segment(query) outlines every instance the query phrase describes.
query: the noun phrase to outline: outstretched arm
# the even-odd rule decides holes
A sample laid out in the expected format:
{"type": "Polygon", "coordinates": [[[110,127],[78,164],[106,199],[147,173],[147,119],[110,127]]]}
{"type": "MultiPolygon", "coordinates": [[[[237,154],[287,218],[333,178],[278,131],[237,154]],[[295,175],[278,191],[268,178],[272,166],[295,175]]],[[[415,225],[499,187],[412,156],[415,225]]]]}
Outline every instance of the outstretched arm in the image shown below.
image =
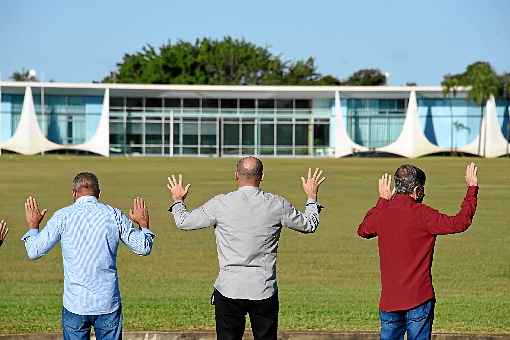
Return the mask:
{"type": "Polygon", "coordinates": [[[359,226],[357,231],[359,236],[367,239],[372,238],[377,236],[377,232],[379,216],[380,210],[384,208],[384,206],[391,198],[393,194],[391,187],[391,175],[385,173],[379,180],[378,185],[379,197],[375,207],[369,210],[365,217],[363,221],[359,226]]]}
{"type": "Polygon", "coordinates": [[[35,197],[29,196],[26,200],[25,204],[26,222],[30,230],[21,238],[24,242],[29,259],[33,260],[37,259],[46,254],[53,248],[60,239],[63,229],[63,216],[60,214],[55,214],[48,222],[43,230],[39,232],[39,227],[47,211],[47,209],[40,210],[37,201],[35,197]]]}
{"type": "Polygon", "coordinates": [[[318,190],[322,182],[323,182],[327,179],[322,176],[323,171],[316,168],[312,176],[310,167],[308,170],[308,178],[301,177],[303,188],[308,198],[305,207],[305,212],[302,213],[293,207],[291,203],[284,199],[283,202],[283,211],[281,224],[291,229],[304,233],[314,233],[319,224],[319,214],[322,207],[318,204],[317,200],[318,190]]]}
{"type": "Polygon", "coordinates": [[[473,163],[471,163],[467,166],[465,178],[467,186],[467,191],[463,201],[459,212],[454,216],[449,216],[427,206],[423,206],[424,212],[424,216],[429,232],[435,235],[459,233],[468,229],[472,222],[477,206],[478,183],[477,176],[477,166],[473,163]]]}
{"type": "Polygon", "coordinates": [[[205,228],[216,223],[215,219],[211,214],[211,209],[206,208],[214,203],[211,200],[202,206],[189,212],[185,206],[184,201],[188,194],[191,184],[187,184],[184,188],[181,174],[178,175],[179,180],[177,181],[175,175],[171,175],[168,179],[167,187],[171,194],[173,203],[170,205],[169,211],[173,216],[176,225],[178,229],[187,230],[193,230],[205,228]]]}
{"type": "Polygon", "coordinates": [[[0,223],[0,246],[1,246],[6,237],[8,232],[7,223],[3,220],[1,220],[0,223]]]}
{"type": "Polygon", "coordinates": [[[150,231],[149,220],[149,212],[144,200],[140,197],[136,197],[133,201],[133,206],[130,210],[129,214],[129,218],[124,214],[119,212],[119,233],[121,241],[135,254],[143,256],[149,255],[152,249],[153,243],[155,237],[154,233],[150,231]],[[136,228],[133,224],[132,221],[138,224],[141,228],[136,228]]]}

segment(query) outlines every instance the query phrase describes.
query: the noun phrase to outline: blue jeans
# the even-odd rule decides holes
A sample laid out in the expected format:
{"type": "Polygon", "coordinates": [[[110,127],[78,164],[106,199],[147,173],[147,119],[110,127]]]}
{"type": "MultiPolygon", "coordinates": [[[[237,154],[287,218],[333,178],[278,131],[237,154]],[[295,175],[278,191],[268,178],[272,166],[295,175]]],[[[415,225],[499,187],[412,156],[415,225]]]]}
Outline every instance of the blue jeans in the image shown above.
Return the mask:
{"type": "Polygon", "coordinates": [[[63,336],[64,340],[89,340],[90,336],[91,328],[94,327],[95,335],[97,340],[113,340],[122,339],[122,315],[121,308],[114,312],[108,314],[98,315],[82,315],[74,314],[63,307],[62,314],[62,320],[63,336]]]}
{"type": "Polygon", "coordinates": [[[404,334],[407,330],[407,340],[420,340],[431,339],[432,326],[434,315],[434,309],[435,301],[432,299],[412,309],[408,310],[392,312],[387,312],[380,310],[380,319],[381,323],[380,338],[382,340],[391,340],[404,339],[404,334]]]}

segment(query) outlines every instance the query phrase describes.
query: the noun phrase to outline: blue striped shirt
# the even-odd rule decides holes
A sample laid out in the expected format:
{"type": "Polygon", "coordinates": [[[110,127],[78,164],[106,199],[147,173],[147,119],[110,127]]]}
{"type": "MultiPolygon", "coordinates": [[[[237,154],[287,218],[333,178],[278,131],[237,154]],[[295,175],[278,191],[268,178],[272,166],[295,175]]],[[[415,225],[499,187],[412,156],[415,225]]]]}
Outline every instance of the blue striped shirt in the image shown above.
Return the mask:
{"type": "Polygon", "coordinates": [[[95,315],[112,313],[120,307],[121,302],[116,261],[119,240],[126,244],[129,249],[136,254],[144,256],[150,254],[155,236],[149,229],[135,227],[130,219],[118,209],[100,202],[93,196],[81,196],[75,203],[56,212],[41,231],[37,229],[31,229],[22,237],[29,258],[35,260],[46,254],[61,240],[64,274],[64,285],[63,306],[72,313],[83,315],[95,315]]]}

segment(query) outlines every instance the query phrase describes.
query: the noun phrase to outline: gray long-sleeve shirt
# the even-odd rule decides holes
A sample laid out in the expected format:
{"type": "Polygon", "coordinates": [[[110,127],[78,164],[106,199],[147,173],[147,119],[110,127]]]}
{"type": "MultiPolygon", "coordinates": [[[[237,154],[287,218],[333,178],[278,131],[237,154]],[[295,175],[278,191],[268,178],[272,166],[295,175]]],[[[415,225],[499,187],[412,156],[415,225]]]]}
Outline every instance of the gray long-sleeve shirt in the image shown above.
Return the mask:
{"type": "Polygon", "coordinates": [[[259,300],[269,298],[277,291],[276,268],[276,258],[280,234],[282,226],[304,233],[313,233],[318,228],[320,205],[313,200],[307,200],[304,213],[299,212],[285,198],[263,191],[258,187],[244,186],[235,191],[225,194],[217,195],[203,205],[189,212],[183,202],[175,202],[170,209],[178,229],[191,230],[214,226],[219,263],[219,273],[214,286],[222,295],[235,299],[242,299],[259,300]]]}

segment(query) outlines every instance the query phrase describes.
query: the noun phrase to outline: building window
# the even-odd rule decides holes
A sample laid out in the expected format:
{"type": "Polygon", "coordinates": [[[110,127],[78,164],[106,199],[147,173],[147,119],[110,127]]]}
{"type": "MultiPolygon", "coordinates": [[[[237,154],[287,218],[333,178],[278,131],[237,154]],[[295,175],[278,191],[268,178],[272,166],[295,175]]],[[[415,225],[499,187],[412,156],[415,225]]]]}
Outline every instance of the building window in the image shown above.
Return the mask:
{"type": "Polygon", "coordinates": [[[199,108],[200,106],[200,99],[198,98],[183,98],[183,107],[186,108],[199,108]]]}
{"type": "Polygon", "coordinates": [[[129,112],[143,112],[144,109],[143,98],[137,97],[130,97],[126,98],[126,110],[129,112]]]}
{"type": "Polygon", "coordinates": [[[109,101],[110,107],[110,112],[124,112],[125,110],[125,98],[123,97],[110,97],[109,101]]]}
{"type": "Polygon", "coordinates": [[[181,108],[181,99],[179,98],[164,98],[164,105],[166,109],[170,108],[172,109],[181,108]]]}

